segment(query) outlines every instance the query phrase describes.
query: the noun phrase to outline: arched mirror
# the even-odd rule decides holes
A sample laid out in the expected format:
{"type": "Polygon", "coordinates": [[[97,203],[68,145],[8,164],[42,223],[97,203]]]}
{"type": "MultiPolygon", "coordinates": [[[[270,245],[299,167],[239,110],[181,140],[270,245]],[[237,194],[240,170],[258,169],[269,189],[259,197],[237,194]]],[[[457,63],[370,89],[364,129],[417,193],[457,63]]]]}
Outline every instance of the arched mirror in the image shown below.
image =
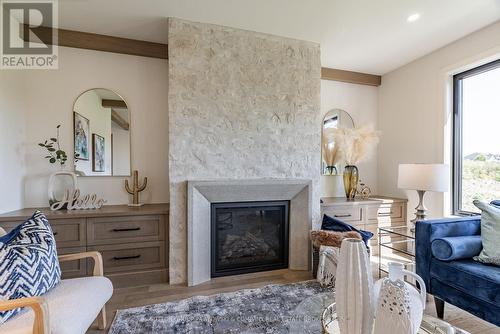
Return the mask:
{"type": "Polygon", "coordinates": [[[337,128],[354,128],[354,122],[349,113],[341,109],[332,109],[325,114],[322,123],[322,171],[323,175],[334,175],[342,173],[340,164],[338,162],[338,150],[331,130],[337,128]]]}
{"type": "Polygon", "coordinates": [[[112,90],[98,88],[87,90],[78,97],[73,105],[74,130],[75,171],[81,176],[130,176],[131,172],[130,133],[130,111],[124,99],[112,90]]]}

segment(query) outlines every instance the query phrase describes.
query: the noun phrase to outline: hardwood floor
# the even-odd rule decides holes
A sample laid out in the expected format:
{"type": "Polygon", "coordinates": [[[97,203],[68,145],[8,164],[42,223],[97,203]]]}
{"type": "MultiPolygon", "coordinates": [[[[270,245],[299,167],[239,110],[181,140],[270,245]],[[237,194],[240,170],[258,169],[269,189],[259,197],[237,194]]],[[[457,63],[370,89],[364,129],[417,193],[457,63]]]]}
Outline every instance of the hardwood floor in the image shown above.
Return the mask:
{"type": "MultiPolygon", "coordinates": [[[[218,278],[206,283],[193,287],[188,287],[181,285],[158,284],[139,287],[116,289],[112,298],[107,304],[108,324],[108,329],[111,324],[117,309],[121,309],[178,300],[197,295],[210,295],[250,288],[256,288],[271,284],[281,284],[297,282],[312,279],[311,273],[300,271],[294,271],[286,269],[266,272],[218,278]]],[[[473,334],[500,334],[500,328],[484,321],[466,312],[447,304],[445,310],[445,320],[473,334]]],[[[426,313],[436,316],[433,300],[429,297],[430,300],[426,308],[426,313]]],[[[95,325],[86,333],[93,334],[102,334],[108,331],[99,331],[95,325]]]]}

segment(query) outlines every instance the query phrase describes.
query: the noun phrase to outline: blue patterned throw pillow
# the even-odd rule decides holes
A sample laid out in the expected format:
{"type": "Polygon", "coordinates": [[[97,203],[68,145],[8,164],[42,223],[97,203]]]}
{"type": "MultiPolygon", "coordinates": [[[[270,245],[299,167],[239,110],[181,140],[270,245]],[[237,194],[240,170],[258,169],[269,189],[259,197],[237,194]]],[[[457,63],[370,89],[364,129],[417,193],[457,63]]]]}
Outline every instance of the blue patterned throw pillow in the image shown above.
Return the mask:
{"type": "MultiPolygon", "coordinates": [[[[36,211],[31,218],[0,238],[0,300],[16,299],[26,297],[40,296],[56,286],[60,282],[61,273],[57,256],[55,239],[48,221],[42,212],[36,211]]],[[[21,311],[21,309],[0,312],[0,325],[21,311]]]]}

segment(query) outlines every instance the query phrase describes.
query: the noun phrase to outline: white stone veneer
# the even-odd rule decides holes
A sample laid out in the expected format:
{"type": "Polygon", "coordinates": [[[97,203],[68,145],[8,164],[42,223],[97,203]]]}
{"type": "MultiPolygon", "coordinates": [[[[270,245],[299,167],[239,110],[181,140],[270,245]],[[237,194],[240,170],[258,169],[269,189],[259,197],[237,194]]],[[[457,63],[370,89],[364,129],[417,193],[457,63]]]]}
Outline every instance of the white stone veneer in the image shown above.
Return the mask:
{"type": "Polygon", "coordinates": [[[320,49],[319,44],[219,26],[192,22],[176,19],[169,19],[168,43],[169,47],[169,167],[170,189],[170,230],[169,251],[170,283],[187,283],[187,180],[284,178],[312,180],[312,221],[319,219],[320,136],[321,126],[320,103],[320,49]]]}

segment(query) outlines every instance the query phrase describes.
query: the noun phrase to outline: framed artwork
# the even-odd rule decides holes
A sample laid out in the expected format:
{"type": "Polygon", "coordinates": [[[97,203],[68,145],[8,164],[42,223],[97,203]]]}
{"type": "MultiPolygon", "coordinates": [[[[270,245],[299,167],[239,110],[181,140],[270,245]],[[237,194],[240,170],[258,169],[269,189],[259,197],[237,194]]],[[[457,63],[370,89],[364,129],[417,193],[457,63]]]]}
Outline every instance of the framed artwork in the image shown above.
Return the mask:
{"type": "Polygon", "coordinates": [[[93,157],[92,166],[92,170],[95,172],[104,172],[105,170],[105,138],[101,136],[94,133],[95,134],[92,134],[93,157]]]}
{"type": "Polygon", "coordinates": [[[89,160],[89,138],[90,124],[89,120],[76,112],[74,112],[74,152],[76,156],[78,153],[78,160],[89,160]]]}

